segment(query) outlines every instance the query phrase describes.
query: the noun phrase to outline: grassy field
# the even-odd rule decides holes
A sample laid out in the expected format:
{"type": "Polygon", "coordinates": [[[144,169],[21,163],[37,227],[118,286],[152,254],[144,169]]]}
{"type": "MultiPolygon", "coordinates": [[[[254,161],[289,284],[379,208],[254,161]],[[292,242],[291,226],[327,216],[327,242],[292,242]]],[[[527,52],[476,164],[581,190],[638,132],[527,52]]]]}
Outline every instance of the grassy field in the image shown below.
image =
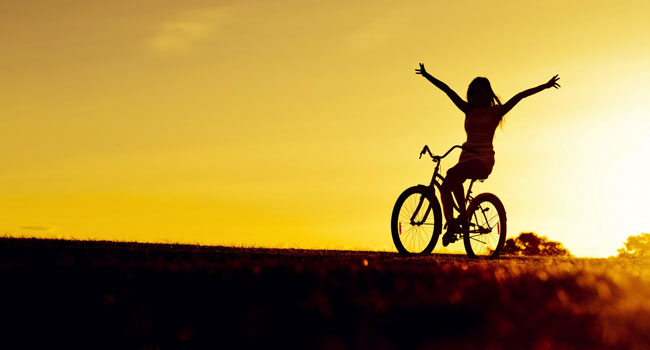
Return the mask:
{"type": "Polygon", "coordinates": [[[139,349],[287,347],[291,348],[352,349],[646,349],[650,346],[650,262],[638,260],[506,257],[495,261],[474,261],[462,256],[442,255],[419,258],[405,258],[393,253],[335,251],[256,249],[197,246],[0,238],[0,272],[1,348],[31,348],[39,344],[83,346],[87,348],[135,348],[139,349]]]}

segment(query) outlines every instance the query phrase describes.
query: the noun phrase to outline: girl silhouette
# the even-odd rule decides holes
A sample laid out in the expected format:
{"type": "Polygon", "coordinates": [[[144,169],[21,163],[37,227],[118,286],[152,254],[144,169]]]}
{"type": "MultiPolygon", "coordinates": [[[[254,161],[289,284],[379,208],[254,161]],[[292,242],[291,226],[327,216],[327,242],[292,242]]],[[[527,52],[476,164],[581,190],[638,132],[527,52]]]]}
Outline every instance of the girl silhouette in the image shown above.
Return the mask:
{"type": "Polygon", "coordinates": [[[558,75],[553,76],[547,83],[538,86],[518,93],[503,105],[493,91],[488,79],[484,77],[477,77],[470,83],[467,93],[467,102],[462,99],[447,85],[426,72],[424,65],[421,62],[415,74],[420,74],[449,96],[452,101],[465,115],[464,127],[467,135],[467,139],[463,146],[474,151],[462,150],[458,163],[447,171],[447,175],[442,185],[441,197],[445,219],[447,224],[447,230],[443,237],[443,245],[446,246],[457,239],[454,233],[460,232],[460,226],[465,225],[467,220],[465,210],[461,210],[458,219],[453,219],[453,195],[456,199],[459,208],[466,208],[465,203],[463,183],[468,179],[486,179],[492,171],[495,162],[494,160],[493,139],[496,128],[502,121],[505,114],[524,98],[551,87],[560,88],[558,75]]]}

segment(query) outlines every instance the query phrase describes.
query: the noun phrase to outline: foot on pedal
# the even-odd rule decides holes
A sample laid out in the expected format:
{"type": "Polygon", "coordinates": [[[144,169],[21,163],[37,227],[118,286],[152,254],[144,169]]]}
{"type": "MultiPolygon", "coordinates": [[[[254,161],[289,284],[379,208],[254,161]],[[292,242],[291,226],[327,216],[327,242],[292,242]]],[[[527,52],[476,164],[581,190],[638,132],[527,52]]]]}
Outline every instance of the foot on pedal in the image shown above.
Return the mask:
{"type": "Polygon", "coordinates": [[[461,233],[461,227],[465,225],[467,222],[460,217],[458,217],[446,223],[447,230],[443,236],[442,239],[443,246],[445,247],[452,243],[456,242],[458,239],[458,233],[461,233]]]}
{"type": "Polygon", "coordinates": [[[444,247],[448,246],[451,243],[455,243],[453,242],[457,241],[456,234],[452,232],[449,231],[445,233],[442,238],[442,242],[444,247]]]}
{"type": "Polygon", "coordinates": [[[459,226],[457,224],[455,220],[454,220],[450,222],[447,222],[447,230],[444,234],[442,238],[442,242],[444,247],[448,246],[450,243],[454,243],[457,239],[456,234],[459,230],[459,226]]]}

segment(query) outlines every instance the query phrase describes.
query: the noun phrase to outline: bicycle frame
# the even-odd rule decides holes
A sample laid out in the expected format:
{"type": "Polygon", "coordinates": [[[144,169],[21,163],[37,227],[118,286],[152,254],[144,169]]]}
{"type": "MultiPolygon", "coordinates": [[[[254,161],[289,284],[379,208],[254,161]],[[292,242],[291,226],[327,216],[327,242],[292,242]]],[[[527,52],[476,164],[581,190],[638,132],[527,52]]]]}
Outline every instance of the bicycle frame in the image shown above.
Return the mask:
{"type": "MultiPolygon", "coordinates": [[[[420,153],[420,159],[424,154],[428,153],[436,164],[430,183],[427,187],[430,189],[431,196],[435,199],[436,197],[435,189],[437,188],[442,199],[442,185],[444,181],[444,177],[440,173],[440,167],[442,158],[446,157],[448,154],[456,148],[467,149],[462,146],[456,145],[451,148],[442,156],[434,156],[426,145],[420,153]]],[[[431,205],[430,203],[421,221],[414,221],[423,204],[424,198],[420,198],[419,202],[410,219],[412,225],[422,225],[426,220],[431,210],[431,205]]],[[[472,178],[465,197],[465,203],[468,203],[474,198],[471,196],[473,184],[477,180],[472,178]]],[[[452,204],[453,208],[460,212],[460,209],[456,201],[452,199],[452,204]]],[[[443,201],[443,207],[445,204],[443,201]]]]}
{"type": "MultiPolygon", "coordinates": [[[[442,184],[445,178],[440,174],[440,168],[441,160],[444,156],[440,157],[432,156],[433,159],[436,164],[429,186],[428,186],[431,190],[432,195],[435,197],[435,189],[437,188],[442,198],[442,184]]],[[[468,188],[467,192],[465,196],[465,204],[469,203],[473,198],[471,195],[472,193],[472,189],[474,182],[478,179],[472,179],[468,188]]],[[[455,200],[452,201],[453,208],[460,212],[460,210],[455,200]]],[[[453,148],[444,155],[446,156],[453,148]]],[[[477,180],[481,182],[482,180],[477,180]]]]}
{"type": "Polygon", "coordinates": [[[431,253],[444,229],[446,229],[441,241],[445,247],[461,239],[468,254],[472,258],[480,256],[497,257],[504,244],[507,231],[505,208],[499,198],[491,192],[473,194],[473,185],[477,180],[483,182],[485,178],[471,178],[465,193],[460,193],[463,197],[458,198],[452,194],[450,199],[448,180],[441,173],[441,160],[451,153],[455,148],[461,148],[466,152],[480,153],[462,146],[452,146],[444,155],[433,155],[427,145],[421,150],[420,157],[427,153],[435,164],[429,183],[419,184],[408,188],[399,196],[393,209],[391,220],[391,231],[393,240],[398,251],[403,254],[421,255],[431,253]],[[445,224],[447,218],[442,215],[440,202],[444,198],[443,206],[449,217],[445,224]],[[454,209],[462,215],[457,218],[454,209]],[[402,236],[404,231],[409,236],[402,236]],[[406,225],[406,231],[401,228],[406,225]]]}

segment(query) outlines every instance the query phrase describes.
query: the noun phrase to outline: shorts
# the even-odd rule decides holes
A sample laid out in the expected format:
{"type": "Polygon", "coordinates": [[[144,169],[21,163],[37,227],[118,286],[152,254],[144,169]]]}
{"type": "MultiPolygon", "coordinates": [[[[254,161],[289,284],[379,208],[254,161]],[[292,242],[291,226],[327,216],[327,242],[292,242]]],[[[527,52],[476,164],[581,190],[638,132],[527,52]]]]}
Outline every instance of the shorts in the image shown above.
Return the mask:
{"type": "Polygon", "coordinates": [[[491,173],[491,169],[488,169],[482,161],[478,159],[473,159],[464,161],[457,164],[451,168],[447,172],[447,179],[459,181],[462,183],[468,179],[484,179],[488,177],[491,173]]]}

